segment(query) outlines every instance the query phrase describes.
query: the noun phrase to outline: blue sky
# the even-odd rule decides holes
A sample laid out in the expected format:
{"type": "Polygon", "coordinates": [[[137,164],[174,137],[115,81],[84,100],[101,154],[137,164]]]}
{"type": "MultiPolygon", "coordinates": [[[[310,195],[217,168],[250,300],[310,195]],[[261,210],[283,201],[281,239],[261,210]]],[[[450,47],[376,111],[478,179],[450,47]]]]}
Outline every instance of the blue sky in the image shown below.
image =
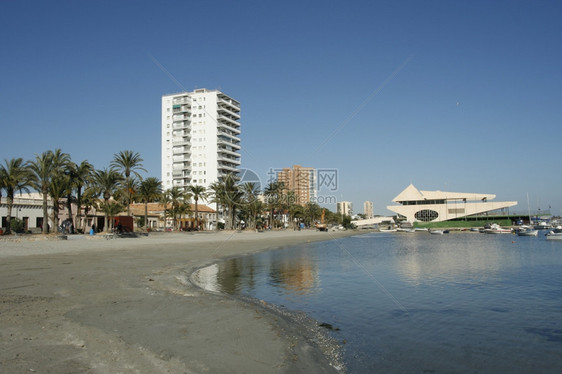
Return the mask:
{"type": "Polygon", "coordinates": [[[552,213],[562,214],[561,134],[562,114],[562,3],[555,1],[280,1],[5,1],[0,4],[0,100],[1,158],[21,157],[29,159],[46,150],[60,148],[78,162],[87,159],[99,169],[108,166],[115,153],[129,148],[140,153],[151,176],[160,177],[160,108],[162,95],[197,88],[219,89],[242,102],[242,166],[260,174],[265,182],[268,170],[298,164],[339,170],[337,199],[353,201],[355,212],[361,212],[363,200],[373,200],[377,214],[386,214],[391,200],[411,182],[419,189],[497,194],[497,200],[519,200],[516,210],[527,211],[526,194],[529,194],[531,209],[552,207],[552,213]]]}

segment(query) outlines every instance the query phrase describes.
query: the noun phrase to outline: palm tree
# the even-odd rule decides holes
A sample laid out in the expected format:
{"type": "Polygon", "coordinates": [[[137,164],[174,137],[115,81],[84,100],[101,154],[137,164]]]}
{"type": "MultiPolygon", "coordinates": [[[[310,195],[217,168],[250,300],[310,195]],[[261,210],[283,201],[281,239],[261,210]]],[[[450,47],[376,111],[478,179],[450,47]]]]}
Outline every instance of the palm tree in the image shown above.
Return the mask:
{"type": "Polygon", "coordinates": [[[317,221],[321,214],[322,208],[316,203],[309,202],[305,205],[304,210],[304,215],[308,226],[313,226],[315,222],[316,221],[317,221]]]}
{"type": "Polygon", "coordinates": [[[14,195],[17,190],[22,191],[30,192],[28,187],[32,186],[33,175],[27,164],[23,160],[22,158],[13,158],[10,160],[5,159],[5,165],[0,165],[0,189],[5,188],[7,200],[7,221],[6,234],[10,234],[11,230],[11,224],[14,195]]]}
{"type": "Polygon", "coordinates": [[[48,207],[47,203],[48,199],[50,184],[53,177],[61,173],[62,173],[63,168],[70,160],[70,156],[59,149],[54,150],[56,151],[46,151],[39,155],[36,154],[35,160],[30,163],[30,167],[34,175],[34,181],[32,187],[41,192],[43,199],[43,223],[42,234],[48,234],[48,207]]]}
{"type": "Polygon", "coordinates": [[[91,208],[96,206],[98,193],[93,185],[87,188],[86,188],[80,200],[82,205],[84,206],[84,214],[86,219],[83,220],[82,227],[82,231],[85,232],[86,228],[88,213],[91,208]]]}
{"type": "MultiPolygon", "coordinates": [[[[104,199],[105,205],[103,206],[108,206],[108,202],[115,192],[119,187],[123,179],[123,178],[116,170],[104,168],[103,170],[99,170],[95,172],[93,180],[94,180],[95,187],[98,193],[104,199]]],[[[104,231],[108,233],[108,210],[105,210],[104,223],[104,231]]]]}
{"type": "Polygon", "coordinates": [[[69,192],[67,191],[71,190],[68,176],[61,173],[62,174],[55,174],[51,179],[49,186],[49,194],[52,200],[53,205],[52,216],[52,220],[54,227],[55,232],[58,227],[59,218],[60,202],[61,198],[68,196],[69,192]]]}
{"type": "Polygon", "coordinates": [[[164,230],[168,229],[167,228],[167,218],[168,206],[171,202],[169,194],[169,190],[165,191],[163,191],[159,197],[159,201],[162,206],[163,204],[164,212],[164,218],[163,216],[164,224],[164,230]]]}
{"type": "MultiPolygon", "coordinates": [[[[125,178],[127,188],[129,185],[129,180],[132,172],[139,180],[142,180],[142,176],[140,175],[138,171],[148,172],[144,169],[142,164],[143,160],[138,152],[134,152],[130,150],[124,150],[126,151],[121,151],[117,154],[114,154],[114,158],[110,165],[110,167],[114,168],[122,172],[125,178]]],[[[130,217],[130,206],[132,191],[128,189],[126,196],[127,213],[130,217]]]]}
{"type": "Polygon", "coordinates": [[[224,184],[223,182],[218,181],[213,183],[209,186],[209,190],[208,194],[211,198],[210,202],[215,203],[216,205],[216,225],[215,230],[217,231],[219,230],[218,219],[219,209],[219,205],[222,207],[225,201],[224,184]]]}
{"type": "MultiPolygon", "coordinates": [[[[85,186],[91,182],[92,175],[94,168],[88,161],[84,160],[78,165],[72,162],[68,168],[67,173],[70,177],[71,186],[75,189],[76,193],[77,215],[77,227],[81,227],[82,215],[82,190],[85,186]]],[[[69,216],[72,220],[71,212],[69,207],[69,216]]]]}
{"type": "Polygon", "coordinates": [[[139,201],[143,202],[145,207],[144,218],[144,223],[147,231],[149,230],[148,223],[148,203],[157,200],[162,193],[162,185],[161,181],[154,177],[150,177],[140,182],[139,193],[139,201]]]}
{"type": "Polygon", "coordinates": [[[270,227],[274,229],[274,211],[280,207],[282,193],[284,188],[284,183],[275,181],[269,184],[264,190],[264,194],[267,199],[267,203],[270,208],[270,227]]]}
{"type": "Polygon", "coordinates": [[[223,183],[224,203],[227,208],[229,221],[229,225],[228,225],[231,230],[234,229],[235,223],[236,212],[236,208],[240,205],[242,201],[243,193],[240,187],[237,183],[238,182],[236,176],[232,174],[228,174],[224,179],[223,183]]]}
{"type": "Polygon", "coordinates": [[[168,193],[171,205],[171,210],[173,219],[173,223],[174,229],[178,230],[178,215],[181,219],[181,215],[185,209],[185,207],[181,205],[188,199],[185,192],[178,186],[175,186],[168,190],[168,193]]]}
{"type": "Polygon", "coordinates": [[[195,202],[195,206],[196,226],[196,230],[199,230],[200,223],[199,219],[198,210],[198,200],[201,198],[206,199],[207,197],[206,191],[205,187],[198,185],[190,185],[188,188],[189,192],[191,193],[193,198],[195,202]]]}
{"type": "Polygon", "coordinates": [[[248,227],[251,229],[255,229],[256,227],[257,214],[259,213],[260,202],[257,197],[259,193],[259,190],[257,184],[252,182],[248,182],[242,185],[242,189],[244,196],[244,201],[247,208],[248,214],[247,221],[248,219],[248,227]]]}
{"type": "Polygon", "coordinates": [[[114,229],[113,224],[115,216],[124,210],[124,206],[116,201],[112,200],[103,200],[99,199],[98,202],[97,207],[104,212],[105,216],[109,217],[108,226],[104,231],[107,232],[111,229],[114,229]]]}

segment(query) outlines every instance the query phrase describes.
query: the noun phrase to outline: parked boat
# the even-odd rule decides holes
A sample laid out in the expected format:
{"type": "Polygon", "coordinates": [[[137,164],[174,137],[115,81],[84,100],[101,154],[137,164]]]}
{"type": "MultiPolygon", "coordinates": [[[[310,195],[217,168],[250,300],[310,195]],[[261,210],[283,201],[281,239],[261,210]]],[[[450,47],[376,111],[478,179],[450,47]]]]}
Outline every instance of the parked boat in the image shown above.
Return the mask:
{"type": "Polygon", "coordinates": [[[542,221],[538,223],[538,224],[533,227],[538,230],[542,230],[551,229],[552,227],[547,222],[543,221],[542,221]]]}
{"type": "Polygon", "coordinates": [[[511,229],[502,228],[502,227],[497,224],[493,223],[494,224],[491,224],[489,228],[485,228],[483,231],[484,233],[489,234],[508,234],[512,232],[511,229]]]}
{"type": "Polygon", "coordinates": [[[517,235],[520,236],[538,236],[538,231],[537,229],[525,228],[521,228],[517,231],[517,235]]]}
{"type": "Polygon", "coordinates": [[[553,229],[546,234],[546,239],[549,240],[562,240],[562,229],[553,229]]]}
{"type": "Polygon", "coordinates": [[[397,229],[387,228],[389,229],[379,229],[380,232],[397,232],[397,229]]]}
{"type": "Polygon", "coordinates": [[[412,233],[416,231],[412,228],[399,228],[395,231],[400,232],[412,233]]]}
{"type": "Polygon", "coordinates": [[[444,233],[444,231],[442,230],[429,230],[429,233],[433,235],[443,235],[444,233]]]}

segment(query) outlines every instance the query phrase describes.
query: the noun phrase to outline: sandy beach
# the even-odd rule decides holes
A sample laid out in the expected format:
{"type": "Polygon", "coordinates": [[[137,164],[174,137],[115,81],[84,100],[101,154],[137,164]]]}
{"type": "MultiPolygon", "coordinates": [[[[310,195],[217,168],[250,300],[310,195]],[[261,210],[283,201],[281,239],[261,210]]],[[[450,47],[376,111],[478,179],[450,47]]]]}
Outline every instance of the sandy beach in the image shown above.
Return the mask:
{"type": "Polygon", "coordinates": [[[67,240],[0,239],[0,373],[322,373],[339,372],[328,347],[317,339],[315,326],[308,330],[266,306],[208,292],[191,283],[190,277],[194,270],[224,258],[313,241],[332,240],[361,232],[278,231],[259,233],[250,232],[190,233],[155,233],[145,237],[111,239],[77,237],[67,240]]]}

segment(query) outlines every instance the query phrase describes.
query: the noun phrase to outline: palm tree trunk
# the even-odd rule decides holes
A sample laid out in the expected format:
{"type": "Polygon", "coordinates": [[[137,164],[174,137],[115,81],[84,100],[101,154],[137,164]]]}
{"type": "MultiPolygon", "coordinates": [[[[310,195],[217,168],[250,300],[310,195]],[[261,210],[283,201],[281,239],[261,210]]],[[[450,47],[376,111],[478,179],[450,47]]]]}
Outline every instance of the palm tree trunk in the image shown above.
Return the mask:
{"type": "Polygon", "coordinates": [[[82,226],[82,222],[81,203],[81,190],[79,187],[77,190],[77,213],[76,220],[77,218],[76,227],[81,228],[82,226]]]}
{"type": "Polygon", "coordinates": [[[6,234],[10,234],[11,232],[11,225],[13,202],[13,196],[10,196],[10,194],[8,194],[7,199],[7,215],[6,220],[7,218],[6,230],[6,234]]]}
{"type": "Polygon", "coordinates": [[[42,190],[43,198],[43,222],[42,233],[46,235],[49,231],[48,222],[49,221],[48,214],[48,205],[47,201],[48,191],[47,186],[44,186],[42,190]]]}
{"type": "Polygon", "coordinates": [[[70,221],[72,226],[70,227],[74,227],[74,220],[72,214],[72,206],[71,197],[70,193],[67,197],[67,201],[66,202],[67,206],[68,218],[70,221]]]}
{"type": "Polygon", "coordinates": [[[195,209],[196,225],[196,231],[199,231],[199,223],[198,206],[198,199],[195,199],[195,209]]]}
{"type": "Polygon", "coordinates": [[[148,204],[149,203],[145,202],[144,222],[146,231],[148,232],[149,231],[148,222],[147,215],[148,217],[148,210],[147,206],[148,204]]]}

